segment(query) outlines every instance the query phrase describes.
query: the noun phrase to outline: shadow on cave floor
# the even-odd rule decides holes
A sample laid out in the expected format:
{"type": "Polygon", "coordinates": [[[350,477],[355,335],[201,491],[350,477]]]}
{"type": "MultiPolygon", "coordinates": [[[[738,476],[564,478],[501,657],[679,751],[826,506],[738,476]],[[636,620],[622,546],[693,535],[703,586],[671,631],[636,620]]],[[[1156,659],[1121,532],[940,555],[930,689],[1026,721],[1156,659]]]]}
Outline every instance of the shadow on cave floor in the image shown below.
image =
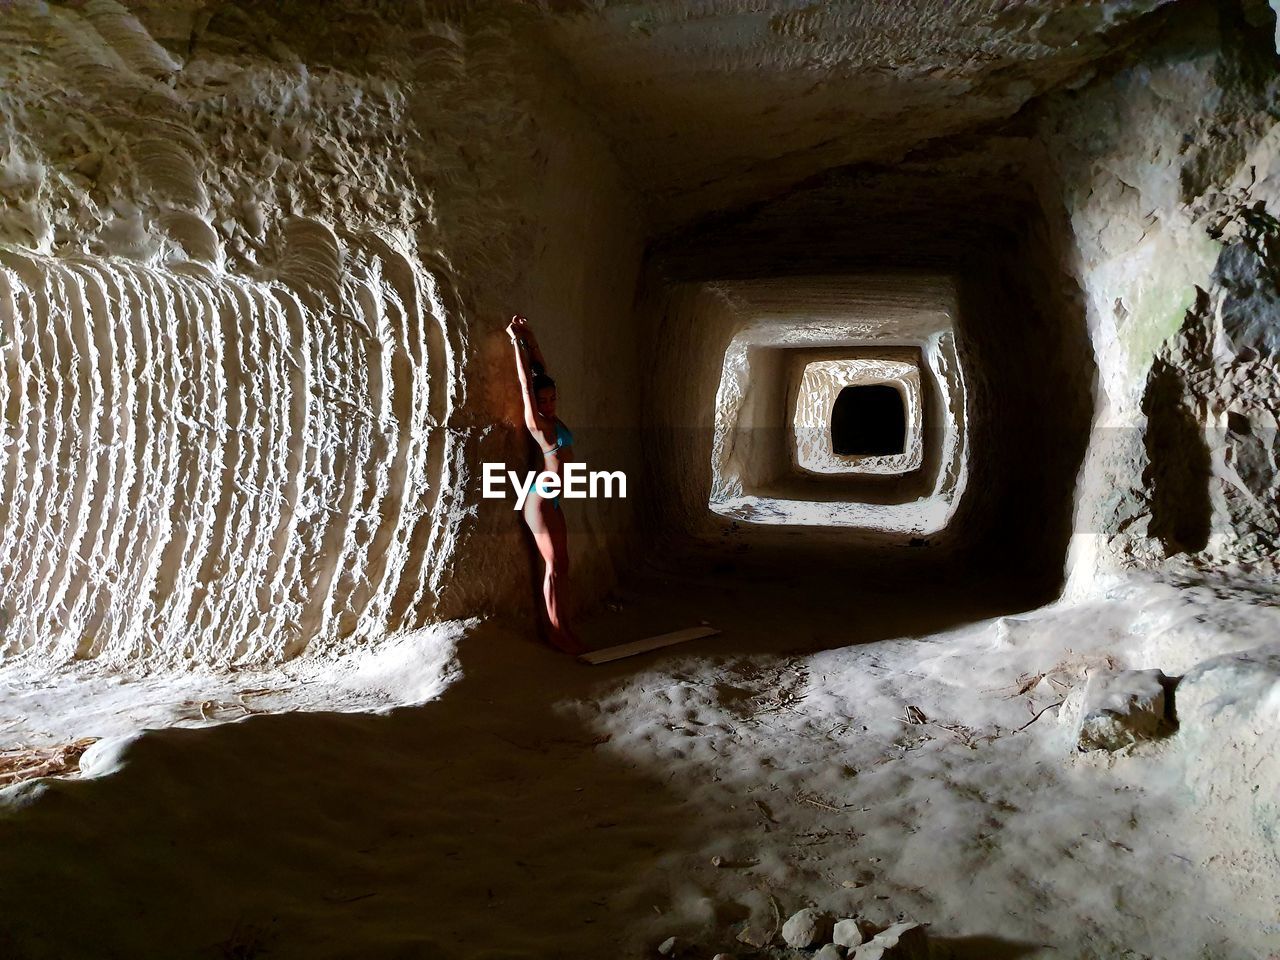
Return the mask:
{"type": "MultiPolygon", "coordinates": [[[[0,842],[8,866],[0,875],[0,955],[13,960],[176,957],[513,958],[592,957],[632,935],[636,917],[659,922],[664,911],[695,917],[678,865],[726,828],[725,811],[707,811],[671,770],[615,748],[573,704],[590,703],[673,656],[794,655],[894,638],[927,635],[1035,605],[1024,586],[913,552],[850,559],[850,551],[712,545],[651,559],[617,591],[613,604],[581,624],[592,646],[606,646],[708,621],[723,634],[599,668],[588,668],[533,642],[528,629],[481,623],[457,647],[462,675],[432,702],[383,714],[323,712],[266,713],[213,727],[150,729],[123,747],[119,768],[95,779],[34,781],[11,790],[0,816],[0,842]]],[[[739,916],[733,901],[709,907],[711,925],[725,930],[739,916]]],[[[732,830],[748,836],[756,827],[746,820],[732,830]]]]}
{"type": "Polygon", "coordinates": [[[972,937],[938,938],[933,942],[939,947],[946,950],[952,960],[1013,960],[1034,955],[1042,949],[1041,945],[1006,940],[984,936],[972,937]]]}
{"type": "Polygon", "coordinates": [[[10,790],[0,813],[0,840],[7,868],[0,875],[0,956],[7,958],[313,958],[588,957],[619,935],[615,918],[649,914],[668,897],[666,876],[654,871],[655,859],[699,832],[698,813],[649,775],[600,749],[584,722],[554,707],[568,679],[590,672],[499,627],[484,624],[460,646],[463,676],[436,701],[382,715],[287,712],[202,728],[149,730],[123,748],[121,767],[95,779],[33,781],[10,790]]]}
{"type": "Polygon", "coordinates": [[[1001,616],[1033,610],[1053,600],[1056,594],[1035,571],[1014,571],[904,547],[859,552],[840,546],[794,548],[741,544],[723,549],[696,543],[652,556],[616,589],[605,609],[584,619],[582,634],[592,648],[602,648],[705,623],[722,630],[719,636],[697,640],[680,650],[713,656],[727,654],[800,654],[891,639],[928,635],[1001,616]]]}
{"type": "Polygon", "coordinates": [[[586,622],[594,641],[619,642],[708,618],[724,634],[596,669],[534,644],[529,630],[481,623],[458,646],[461,676],[434,701],[381,714],[305,712],[253,716],[219,726],[150,730],[124,746],[117,769],[96,779],[32,782],[8,791],[0,815],[0,957],[11,960],[106,958],[535,960],[646,957],[666,934],[713,930],[730,947],[732,925],[775,893],[787,912],[821,895],[831,907],[853,900],[939,922],[938,937],[957,957],[1100,956],[1131,937],[1133,908],[1172,924],[1172,937],[1198,935],[1179,872],[1163,866],[1179,841],[1158,796],[1141,807],[1127,786],[1056,772],[1035,739],[997,738],[978,750],[948,736],[928,741],[893,717],[903,698],[968,722],[1021,705],[899,671],[917,653],[903,648],[881,678],[856,656],[835,669],[834,685],[816,684],[801,709],[742,717],[735,697],[793,684],[779,672],[758,683],[710,664],[702,674],[675,663],[746,653],[775,655],[780,671],[795,670],[793,654],[941,631],[1017,608],[1020,592],[981,573],[872,559],[855,567],[833,555],[783,565],[784,555],[750,549],[726,555],[685,554],[645,568],[618,594],[622,607],[586,622]],[[1073,954],[1073,896],[1101,874],[1126,894],[1091,913],[1099,926],[1073,954]],[[862,733],[817,736],[814,726],[851,722],[832,695],[851,683],[862,733]],[[1127,823],[1123,844],[1090,840],[1077,816],[1040,815],[1057,808],[1090,811],[1085,825],[1127,823]],[[1072,851],[1040,885],[1024,882],[1058,846],[1072,851]],[[758,871],[718,870],[720,854],[759,859],[758,871]],[[1027,939],[1057,925],[1058,949],[1027,939]],[[1053,919],[1033,909],[1044,895],[1053,919]]]}
{"type": "MultiPolygon", "coordinates": [[[[0,875],[0,955],[12,960],[164,957],[537,958],[598,956],[603,944],[620,943],[622,918],[660,915],[678,894],[676,862],[720,826],[653,768],[611,751],[587,722],[563,705],[653,666],[655,654],[601,668],[585,668],[498,625],[483,624],[459,645],[462,676],[435,701],[382,714],[292,712],[206,727],[149,730],[123,747],[120,767],[96,779],[32,781],[10,791],[0,822],[6,869],[0,875]]],[[[710,562],[685,555],[660,568],[651,565],[621,591],[621,612],[606,611],[584,626],[598,646],[710,619],[725,633],[680,649],[680,654],[791,653],[939,630],[1000,612],[990,589],[852,568],[788,569],[768,555],[710,562]]]]}

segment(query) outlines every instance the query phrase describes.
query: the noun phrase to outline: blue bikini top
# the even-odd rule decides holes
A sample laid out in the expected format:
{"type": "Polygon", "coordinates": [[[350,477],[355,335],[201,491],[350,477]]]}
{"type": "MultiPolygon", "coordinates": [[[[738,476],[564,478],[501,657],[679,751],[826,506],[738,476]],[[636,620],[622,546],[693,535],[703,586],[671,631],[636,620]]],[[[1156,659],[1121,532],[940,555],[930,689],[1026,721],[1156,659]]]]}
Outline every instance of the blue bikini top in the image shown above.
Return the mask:
{"type": "Polygon", "coordinates": [[[563,447],[571,446],[573,442],[573,433],[561,421],[557,419],[556,424],[556,443],[551,447],[542,451],[544,456],[548,456],[563,447]]]}

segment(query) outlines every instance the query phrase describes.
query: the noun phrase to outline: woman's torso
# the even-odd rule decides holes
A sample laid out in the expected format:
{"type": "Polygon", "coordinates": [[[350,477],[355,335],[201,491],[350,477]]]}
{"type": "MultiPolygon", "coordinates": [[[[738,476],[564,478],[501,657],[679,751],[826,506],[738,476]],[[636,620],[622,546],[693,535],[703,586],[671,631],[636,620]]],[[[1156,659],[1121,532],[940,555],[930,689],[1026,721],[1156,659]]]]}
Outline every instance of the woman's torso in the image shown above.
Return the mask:
{"type": "Polygon", "coordinates": [[[554,473],[558,476],[563,476],[563,464],[571,460],[573,435],[565,423],[556,417],[554,430],[555,434],[554,440],[549,444],[541,437],[537,438],[541,448],[544,462],[543,470],[554,473]]]}

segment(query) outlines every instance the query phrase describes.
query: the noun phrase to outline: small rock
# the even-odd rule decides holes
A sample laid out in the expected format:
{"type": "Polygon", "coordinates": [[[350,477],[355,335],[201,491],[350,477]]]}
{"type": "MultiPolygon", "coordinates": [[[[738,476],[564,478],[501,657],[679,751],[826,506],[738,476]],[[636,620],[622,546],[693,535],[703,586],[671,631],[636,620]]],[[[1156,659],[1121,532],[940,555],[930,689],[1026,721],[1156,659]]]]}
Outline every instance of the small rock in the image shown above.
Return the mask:
{"type": "Polygon", "coordinates": [[[859,946],[864,942],[865,938],[862,930],[857,920],[853,919],[843,919],[835,923],[832,937],[834,944],[848,948],[859,946]]]}
{"type": "Polygon", "coordinates": [[[1169,731],[1166,717],[1164,684],[1168,679],[1161,670],[1096,670],[1091,672],[1084,692],[1078,746],[1083,751],[1099,749],[1113,751],[1144,740],[1154,739],[1169,731]]]}
{"type": "Polygon", "coordinates": [[[723,953],[717,953],[713,958],[713,960],[736,960],[732,955],[723,953]]]}
{"type": "Polygon", "coordinates": [[[738,941],[752,947],[761,948],[767,947],[772,939],[772,932],[759,923],[748,922],[737,936],[738,941]]]}
{"type": "Polygon", "coordinates": [[[658,952],[661,956],[668,957],[676,957],[685,952],[685,946],[677,937],[673,936],[661,943],[658,948],[658,952]]]}
{"type": "Polygon", "coordinates": [[[782,931],[784,942],[789,946],[800,949],[809,948],[824,939],[824,919],[821,913],[813,908],[805,908],[795,913],[784,925],[782,931]]]}
{"type": "Polygon", "coordinates": [[[856,949],[852,955],[852,960],[929,960],[929,945],[926,930],[919,923],[909,922],[896,923],[856,949]]]}
{"type": "Polygon", "coordinates": [[[843,949],[832,942],[821,948],[814,956],[814,960],[844,960],[844,954],[843,949]]]}

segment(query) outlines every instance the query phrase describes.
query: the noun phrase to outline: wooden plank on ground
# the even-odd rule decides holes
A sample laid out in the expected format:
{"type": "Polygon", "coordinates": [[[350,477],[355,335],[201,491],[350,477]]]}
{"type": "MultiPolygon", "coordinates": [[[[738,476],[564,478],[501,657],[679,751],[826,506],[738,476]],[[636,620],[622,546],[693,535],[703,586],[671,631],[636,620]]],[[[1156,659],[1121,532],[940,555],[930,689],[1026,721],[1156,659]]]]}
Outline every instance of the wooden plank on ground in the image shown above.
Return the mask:
{"type": "Polygon", "coordinates": [[[722,632],[716,628],[708,626],[699,626],[662,634],[632,642],[582,654],[579,659],[589,664],[596,665],[640,654],[690,640],[717,634],[722,632]]]}

